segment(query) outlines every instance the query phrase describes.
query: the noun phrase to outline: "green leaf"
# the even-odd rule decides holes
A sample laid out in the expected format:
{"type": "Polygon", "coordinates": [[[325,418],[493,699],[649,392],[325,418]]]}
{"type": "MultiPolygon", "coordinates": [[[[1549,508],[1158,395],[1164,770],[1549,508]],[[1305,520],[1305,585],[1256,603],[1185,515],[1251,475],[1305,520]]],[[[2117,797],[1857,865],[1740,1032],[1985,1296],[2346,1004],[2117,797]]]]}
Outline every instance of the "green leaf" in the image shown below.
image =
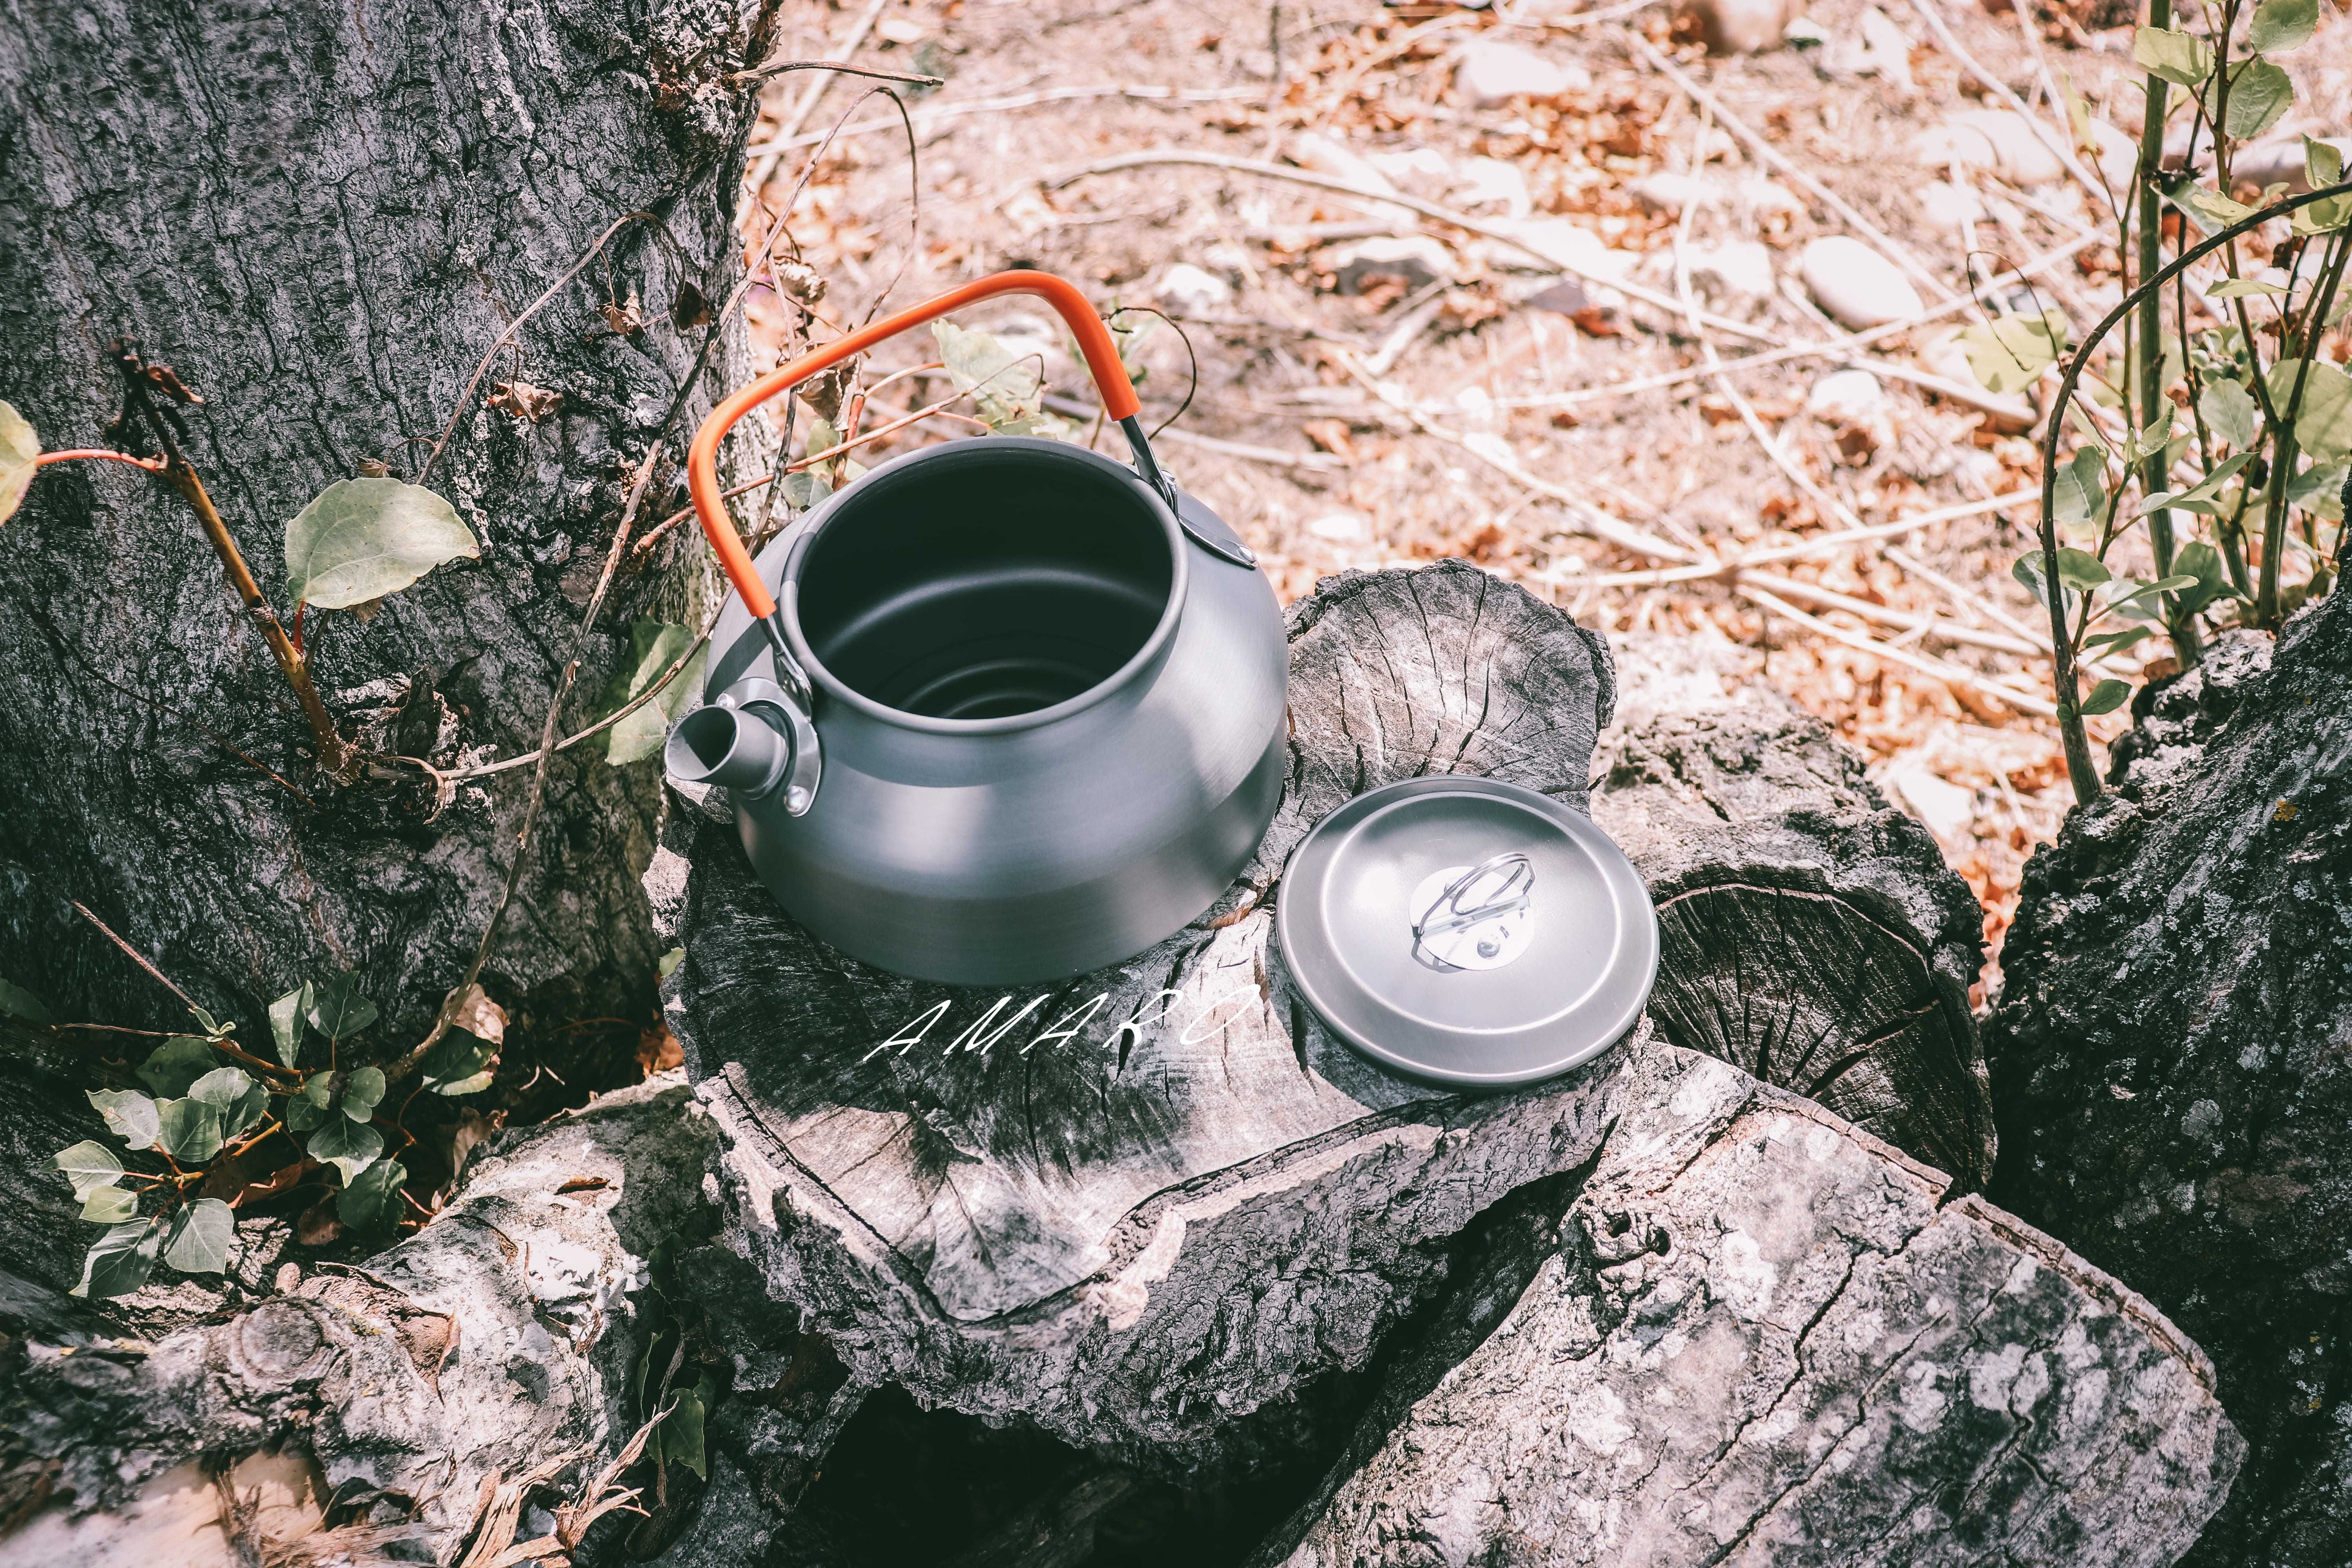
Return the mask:
{"type": "MultiPolygon", "coordinates": [[[[617,766],[656,756],[662,749],[669,724],[690,704],[700,687],[706,650],[698,650],[684,669],[650,700],[607,731],[606,760],[617,766]]],[[[695,635],[685,626],[645,616],[633,624],[629,655],[605,692],[604,712],[612,712],[636,700],[695,643],[695,635]]]]}
{"type": "Polygon", "coordinates": [[[2153,635],[2152,627],[2141,624],[2123,630],[2089,638],[2082,647],[2085,654],[2100,651],[2119,652],[2153,635]]]}
{"type": "Polygon", "coordinates": [[[2346,465],[2340,463],[2331,466],[2315,465],[2291,479],[2285,493],[2290,502],[2325,520],[2340,522],[2343,518],[2342,494],[2347,472],[2346,465]]]}
{"type": "Polygon", "coordinates": [[[2248,38],[2249,46],[2259,54],[2275,54],[2290,52],[2310,39],[2316,27],[2317,0],[2264,0],[2254,12],[2248,38]]]}
{"type": "Polygon", "coordinates": [[[2294,90],[2291,79],[2280,67],[2256,57],[2231,68],[2231,89],[2227,108],[2226,129],[2230,136],[2243,142],[2259,136],[2271,128],[2293,104],[2294,90]]]}
{"type": "Polygon", "coordinates": [[[2215,233],[2252,215],[2255,210],[2215,191],[2199,185],[2185,184],[2168,194],[2168,199],[2194,220],[2207,234],[2215,233]]]}
{"type": "Polygon", "coordinates": [[[2313,190],[2320,190],[2342,181],[2344,164],[2343,151],[2329,142],[2305,135],[2303,139],[2305,147],[2306,184],[2313,190]]]}
{"type": "MultiPolygon", "coordinates": [[[[36,431],[11,405],[0,400],[0,522],[4,522],[16,511],[37,471],[37,461],[42,449],[36,431]]],[[[45,1017],[34,1021],[47,1022],[45,1017]]]]}
{"type": "Polygon", "coordinates": [[[345,1115],[354,1121],[368,1121],[385,1093],[386,1080],[381,1069],[373,1066],[365,1066],[352,1070],[346,1077],[341,1097],[341,1106],[345,1115]]]}
{"type": "Polygon", "coordinates": [[[2079,448],[2057,474],[2054,489],[2054,515],[2060,522],[2078,522],[2104,515],[2106,504],[2105,483],[2105,454],[2093,447],[2079,448]]]}
{"type": "Polygon", "coordinates": [[[2158,492],[2146,499],[2142,507],[2143,514],[2162,509],[2174,508],[2216,516],[2221,510],[2218,498],[2222,487],[2252,460],[2253,454],[2242,451],[2216,465],[2200,482],[2184,490],[2158,492]]]}
{"type": "Polygon", "coordinates": [[[477,1092],[489,1085],[495,1076],[490,1067],[499,1049],[496,1043],[481,1040],[466,1032],[453,1029],[427,1056],[421,1071],[425,1083],[440,1095],[455,1097],[477,1092]]]}
{"type": "Polygon", "coordinates": [[[409,1175],[404,1166],[397,1159],[383,1159],[370,1166],[355,1179],[350,1180],[338,1194],[336,1204],[338,1217],[357,1231],[380,1231],[389,1229],[399,1218],[403,1210],[399,1195],[409,1175]]]}
{"type": "Polygon", "coordinates": [[[138,1215],[139,1198],[136,1193],[119,1187],[106,1186],[92,1190],[83,1200],[80,1215],[85,1221],[112,1225],[131,1220],[138,1215]]]}
{"type": "Polygon", "coordinates": [[[89,1248],[81,1279],[68,1294],[88,1299],[105,1299],[131,1294],[142,1286],[152,1273],[162,1241],[162,1226],[157,1219],[119,1224],[89,1248]]]}
{"type": "Polygon", "coordinates": [[[163,1100],[158,1106],[160,1125],[155,1146],[184,1166],[204,1163],[217,1153],[224,1141],[222,1110],[213,1102],[191,1098],[163,1100]]]}
{"type": "MultiPolygon", "coordinates": [[[[16,1016],[33,1024],[46,1026],[53,1022],[52,1016],[39,999],[31,993],[4,979],[0,979],[0,1013],[16,1016]]],[[[5,490],[5,478],[0,478],[0,490],[5,490]]],[[[5,511],[0,511],[0,519],[5,519],[5,511]]],[[[6,407],[5,403],[0,403],[0,410],[6,407]]],[[[5,441],[5,436],[0,434],[0,441],[5,441]]]]}
{"type": "Polygon", "coordinates": [[[2207,299],[2231,299],[2251,296],[2282,296],[2290,292],[2286,287],[2265,279],[2227,279],[2207,289],[2207,299]]]}
{"type": "Polygon", "coordinates": [[[97,1090],[88,1092],[87,1098],[106,1121],[110,1131],[123,1141],[133,1151],[143,1150],[152,1145],[161,1123],[156,1105],[151,1098],[136,1091],[97,1090]]]}
{"type": "Polygon", "coordinates": [[[2212,601],[2232,593],[2225,564],[2216,547],[2200,541],[2189,544],[2177,553],[2174,563],[2177,572],[2195,578],[2198,586],[2181,592],[2176,603],[2182,615],[2196,613],[2212,601]]]}
{"type": "Polygon", "coordinates": [[[198,1198],[173,1215],[163,1251],[163,1260],[182,1272],[199,1274],[220,1273],[226,1269],[235,1239],[235,1219],[228,1204],[217,1199],[198,1198]]]}
{"type": "Polygon", "coordinates": [[[53,1159],[57,1168],[67,1175],[77,1201],[87,1199],[91,1192],[113,1185],[124,1174],[124,1167],[111,1150],[96,1141],[85,1140],[59,1152],[53,1159]]]}
{"type": "Polygon", "coordinates": [[[2214,56],[2205,41],[2184,31],[2142,26],[2136,31],[2133,46],[2134,61],[2155,76],[2184,87],[2196,88],[2213,71],[2214,56]]]}
{"type": "Polygon", "coordinates": [[[340,1171],[347,1186],[381,1156],[383,1145],[382,1135],[371,1125],[341,1117],[329,1117],[306,1144],[306,1152],[322,1163],[335,1164],[340,1171]]]}
{"type": "MultiPolygon", "coordinates": [[[[2307,236],[2332,232],[2352,222],[2352,195],[2338,195],[2310,203],[2295,211],[2291,216],[2290,225],[2294,233],[2307,236]]],[[[2352,307],[2352,292],[2340,297],[2333,321],[2352,307]]]]}
{"type": "Polygon", "coordinates": [[[2044,574],[2044,563],[2042,552],[2036,548],[2020,556],[2012,564],[2011,574],[2032,595],[2036,603],[2047,607],[2049,602],[2044,574]]]}
{"type": "Polygon", "coordinates": [[[283,1065],[291,1069],[297,1066],[302,1037],[302,1022],[311,1005],[311,987],[306,984],[272,1002],[268,1008],[268,1018],[277,1052],[283,1065]]]}
{"type": "Polygon", "coordinates": [[[138,1077],[158,1099],[168,1099],[184,1095],[191,1084],[218,1065],[217,1057],[208,1043],[199,1037],[181,1036],[167,1040],[152,1053],[138,1070],[138,1077]]]}
{"type": "Polygon", "coordinates": [[[782,482],[783,498],[787,504],[796,510],[804,510],[816,505],[831,494],[833,487],[826,477],[813,469],[786,475],[782,482]]]}
{"type": "MultiPolygon", "coordinates": [[[[285,1123],[289,1132],[298,1135],[308,1132],[321,1125],[334,1113],[330,1108],[318,1105],[304,1095],[298,1093],[288,1100],[285,1111],[285,1123]]],[[[322,1073],[318,1078],[323,1081],[329,1075],[322,1073]]]]}
{"type": "Polygon", "coordinates": [[[360,993],[355,978],[347,973],[312,983],[308,1016],[311,1026],[332,1040],[347,1038],[375,1022],[379,1015],[376,1006],[360,993]]]}
{"type": "Polygon", "coordinates": [[[2098,558],[2084,551],[2062,547],[2057,553],[2059,579],[2065,586],[2084,591],[2095,588],[2109,581],[2111,574],[2098,558]]]}
{"type": "Polygon", "coordinates": [[[695,1387],[677,1390],[668,1411],[658,1428],[662,1459],[693,1471],[699,1479],[706,1476],[705,1443],[706,1388],[701,1382],[695,1387]]]}
{"type": "Polygon", "coordinates": [[[2053,308],[2038,317],[2018,313],[1966,328],[1958,337],[1974,377],[1990,391],[2005,394],[2023,390],[2061,356],[2072,330],[2063,311],[2053,308]]]}
{"type": "Polygon", "coordinates": [[[446,500],[427,489],[386,478],[345,479],[329,486],[288,524],[285,547],[289,595],[298,606],[306,603],[331,609],[349,608],[404,589],[436,566],[453,559],[478,557],[478,543],[446,500]]]}
{"type": "Polygon", "coordinates": [[[189,1097],[215,1105],[221,1114],[223,1142],[234,1139],[260,1120],[267,1107],[268,1090],[241,1068],[233,1066],[217,1068],[195,1081],[189,1089],[189,1097]]]}
{"type": "Polygon", "coordinates": [[[997,434],[1041,436],[1059,439],[1068,431],[1066,424],[1043,411],[1043,380],[1037,355],[1017,355],[989,332],[964,330],[948,321],[937,321],[932,329],[950,377],[960,389],[972,395],[977,416],[997,434]]]}
{"type": "Polygon", "coordinates": [[[2108,712],[2122,705],[2129,697],[2131,689],[2128,682],[2115,678],[2100,680],[2081,704],[2080,710],[2084,716],[2094,716],[2108,712]]]}
{"type": "Polygon", "coordinates": [[[2258,405],[2246,388],[2235,381],[2216,377],[2204,382],[2198,399],[2198,410],[2211,433],[2234,448],[2251,448],[2259,425],[2258,405]]]}
{"type": "MultiPolygon", "coordinates": [[[[2294,424],[2294,435],[2303,450],[2316,461],[2329,464],[2352,455],[2352,377],[2341,367],[2322,360],[2311,361],[2294,424]]],[[[2284,416],[2304,362],[2291,359],[2273,364],[2267,380],[2273,405],[2284,416]]]]}

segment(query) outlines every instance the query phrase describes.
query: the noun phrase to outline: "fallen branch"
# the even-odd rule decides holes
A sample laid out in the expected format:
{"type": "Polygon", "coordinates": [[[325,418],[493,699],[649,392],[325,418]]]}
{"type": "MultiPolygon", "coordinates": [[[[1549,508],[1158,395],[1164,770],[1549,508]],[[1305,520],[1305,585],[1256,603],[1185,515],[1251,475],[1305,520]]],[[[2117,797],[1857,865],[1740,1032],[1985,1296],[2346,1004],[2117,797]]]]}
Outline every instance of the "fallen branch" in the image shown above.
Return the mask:
{"type": "Polygon", "coordinates": [[[1711,561],[1669,568],[1591,575],[1548,573],[1542,580],[1554,584],[1601,587],[1661,586],[1675,583],[1735,574],[1754,566],[1823,554],[1854,542],[1913,533],[1934,524],[2032,504],[2035,492],[2019,491],[1930,511],[1885,523],[1837,531],[1790,543],[1749,552],[1729,561],[1711,561]]]}
{"type": "Polygon", "coordinates": [[[823,70],[920,86],[934,87],[944,85],[944,79],[933,76],[850,65],[842,61],[772,60],[751,68],[731,74],[728,79],[737,83],[761,80],[796,70],[823,70]]]}
{"type": "MultiPolygon", "coordinates": [[[[935,121],[977,113],[1012,111],[1032,107],[1118,97],[1146,101],[1192,103],[1228,101],[1262,96],[1257,89],[1178,89],[1163,86],[1138,84],[1059,88],[990,99],[927,105],[913,112],[917,122],[926,130],[935,121]]],[[[774,139],[747,149],[747,157],[772,156],[822,141],[826,132],[817,132],[774,139]]],[[[898,121],[879,118],[843,127],[837,134],[845,139],[896,127],[898,121]]]]}

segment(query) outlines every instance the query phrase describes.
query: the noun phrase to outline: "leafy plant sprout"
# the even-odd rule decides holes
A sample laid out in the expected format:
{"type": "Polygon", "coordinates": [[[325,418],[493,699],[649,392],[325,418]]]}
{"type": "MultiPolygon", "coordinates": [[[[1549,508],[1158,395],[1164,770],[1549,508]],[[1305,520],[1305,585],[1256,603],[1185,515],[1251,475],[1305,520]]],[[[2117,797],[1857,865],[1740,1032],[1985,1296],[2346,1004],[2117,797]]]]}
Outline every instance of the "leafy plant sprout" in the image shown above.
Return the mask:
{"type": "MultiPolygon", "coordinates": [[[[2132,686],[2111,677],[2082,692],[2076,672],[2086,655],[2120,652],[2161,631],[2184,665],[2198,658],[2208,627],[2275,627],[2306,598],[2328,593],[2336,579],[2352,436],[2352,376],[2320,351],[2352,305],[2342,279],[2352,252],[2352,194],[2336,145],[2304,138],[2305,193],[2290,196],[2276,184],[2247,204],[2232,194],[2231,163],[2240,148],[2274,127],[2294,102],[2293,79],[2273,59],[2307,42],[2316,26],[2317,0],[2232,0],[2197,7],[2198,30],[2176,26],[2168,0],[2157,0],[2133,43],[2147,103],[2128,199],[2114,201],[2122,256],[2132,258],[2137,280],[2068,359],[2047,412],[2037,548],[2018,559],[2013,573],[2051,616],[2058,719],[2075,798],[2086,804],[2099,790],[2083,720],[2123,707],[2132,686]],[[2118,575],[2110,554],[2144,521],[2154,576],[2118,575]],[[2181,167],[2166,166],[2167,129],[2186,118],[2189,153],[2181,167]],[[2240,241],[2274,236],[2266,270],[2249,273],[2240,241]],[[2191,306],[2192,268],[2212,258],[2223,275],[2203,279],[2191,306]],[[2168,229],[2176,254],[2162,259],[2168,229]]],[[[2071,327],[2063,310],[2005,314],[1964,334],[1972,371],[1990,390],[2015,392],[2037,381],[2065,356],[2071,327]]],[[[2069,92],[2066,105],[2077,150],[2095,160],[2087,110],[2069,92]]]]}

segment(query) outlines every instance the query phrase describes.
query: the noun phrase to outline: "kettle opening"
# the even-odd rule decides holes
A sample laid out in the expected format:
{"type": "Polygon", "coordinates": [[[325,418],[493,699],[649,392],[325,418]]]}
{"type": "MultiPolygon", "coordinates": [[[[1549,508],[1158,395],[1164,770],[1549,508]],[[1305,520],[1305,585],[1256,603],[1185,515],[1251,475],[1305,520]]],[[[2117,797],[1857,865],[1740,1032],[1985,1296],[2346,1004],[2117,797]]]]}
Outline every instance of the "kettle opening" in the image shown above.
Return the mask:
{"type": "Polygon", "coordinates": [[[800,563],[795,605],[802,631],[823,672],[874,704],[927,720],[975,721],[1012,718],[1060,705],[1111,681],[1171,625],[1182,585],[1181,541],[1172,520],[1131,475],[1085,451],[992,437],[931,449],[879,472],[835,503],[800,563]]]}

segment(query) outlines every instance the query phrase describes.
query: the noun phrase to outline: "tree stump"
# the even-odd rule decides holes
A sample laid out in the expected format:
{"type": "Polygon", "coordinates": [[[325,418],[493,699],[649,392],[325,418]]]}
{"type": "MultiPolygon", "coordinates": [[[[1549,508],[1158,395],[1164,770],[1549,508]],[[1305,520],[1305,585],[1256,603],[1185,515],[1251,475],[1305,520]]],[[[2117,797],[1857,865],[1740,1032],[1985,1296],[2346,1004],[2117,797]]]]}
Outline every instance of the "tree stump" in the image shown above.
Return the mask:
{"type": "Polygon", "coordinates": [[[2221,1412],[2206,1360],[2148,1302],[1974,1195],[1950,1202],[1948,1180],[1813,1105],[1712,1059],[1659,1043],[1636,1048],[1627,1107],[1559,1225],[1559,1245],[1503,1320],[1460,1358],[1409,1360],[1375,1404],[1349,1461],[1258,1561],[1295,1568],[1420,1568],[1467,1563],[1547,1568],[1792,1563],[1927,1568],[1990,1563],[2067,1568],[2158,1568],[2174,1561],[2226,1494],[2243,1445],[2221,1412]]]}
{"type": "Polygon", "coordinates": [[[1776,689],[1729,672],[1727,657],[1654,635],[1621,645],[1622,711],[1601,742],[1592,813],[1643,872],[1660,915],[1662,962],[1649,1013],[1667,1040],[1730,1061],[1754,1076],[1802,1095],[1976,1190],[1990,1177],[1995,1143],[1984,1065],[1968,998],[1981,960],[1981,910],[1922,825],[1887,804],[1864,775],[1861,758],[1776,689]]]}
{"type": "MultiPolygon", "coordinates": [[[[1024,1419],[1075,1445],[1180,1467],[1246,1458],[1331,1419],[1315,1392],[1365,1363],[1446,1279],[1465,1225],[1507,1194],[1591,1160],[1619,1107],[1624,1064],[1612,1057],[1552,1082],[1503,1094],[1461,1096],[1379,1070],[1331,1038],[1292,990],[1268,936],[1280,866],[1307,828],[1351,795],[1399,778],[1442,772],[1492,773],[1584,808],[1594,738],[1615,705],[1615,671],[1601,641],[1517,588],[1451,561],[1423,570],[1335,577],[1290,609],[1293,736],[1286,794],[1257,860],[1200,922],[1122,968],[1037,995],[959,991],[900,980],[847,961],[804,936],[751,878],[730,829],[706,826],[691,847],[670,1013],[726,1143],[719,1161],[729,1244],[758,1266],[776,1297],[803,1309],[858,1377],[992,1420],[1024,1419]]],[[[1633,844],[1691,905],[1654,1016],[1671,1028],[1713,1006],[1702,1043],[1811,1086],[1870,1085],[1870,1112],[1929,1149],[1976,1149],[1966,1093],[1974,1036],[1936,987],[1966,960],[1951,949],[1950,890],[1897,890],[1905,876],[1958,886],[1918,826],[1888,812],[1834,759],[1803,763],[1803,810],[1753,809],[1723,833],[1699,834],[1631,762],[1612,772],[1633,844]],[[1752,888],[1811,895],[1785,931],[1827,930],[1746,1014],[1702,999],[1756,992],[1752,888]],[[1874,883],[1888,889],[1867,906],[1885,958],[1837,948],[1874,883]],[[1918,1049],[1889,1047],[1926,1013],[1918,1049]],[[1964,1086],[1910,1107],[1916,1085],[1964,1086]],[[1715,935],[1726,910],[1747,924],[1715,935]]],[[[1827,756],[1834,742],[1781,709],[1779,730],[1827,756]]],[[[1682,721],[1767,744],[1739,708],[1733,719],[1682,721]]]]}
{"type": "Polygon", "coordinates": [[[2113,790],[2070,816],[2059,839],[2028,862],[2018,919],[2004,950],[2005,984],[1986,1036],[2003,1143],[1993,1195],[2151,1296],[2213,1355],[2224,1403],[2252,1447],[2231,1502],[2186,1561],[2201,1567],[2352,1562],[2352,1392],[2339,1365],[2352,1335],[2351,1194],[2352,974],[2346,920],[2352,898],[2352,605],[2337,591],[2295,616],[2275,645],[2257,632],[2226,634],[2191,670],[2135,701],[2137,726],[2116,745],[2113,790]]]}
{"type": "Polygon", "coordinates": [[[1489,772],[1582,805],[1591,744],[1612,700],[1612,667],[1601,640],[1517,588],[1453,562],[1423,572],[1343,576],[1290,610],[1293,736],[1286,793],[1259,854],[1216,908],[1129,963],[1065,985],[1010,995],[908,981],[857,963],[809,939],[751,878],[731,829],[706,826],[692,847],[672,1019],[726,1142],[719,1166],[730,1243],[761,1268],[773,1294],[804,1310],[858,1377],[993,1420],[1026,1419],[1067,1442],[1196,1466],[1278,1439],[1283,1405],[1320,1377],[1364,1364],[1384,1335],[1444,1279],[1446,1240],[1503,1194],[1589,1159],[1615,1108],[1605,1064],[1513,1095],[1464,1097],[1376,1070],[1313,1026],[1270,950],[1270,898],[1286,853],[1323,814],[1365,788],[1428,772],[1489,772]]]}

